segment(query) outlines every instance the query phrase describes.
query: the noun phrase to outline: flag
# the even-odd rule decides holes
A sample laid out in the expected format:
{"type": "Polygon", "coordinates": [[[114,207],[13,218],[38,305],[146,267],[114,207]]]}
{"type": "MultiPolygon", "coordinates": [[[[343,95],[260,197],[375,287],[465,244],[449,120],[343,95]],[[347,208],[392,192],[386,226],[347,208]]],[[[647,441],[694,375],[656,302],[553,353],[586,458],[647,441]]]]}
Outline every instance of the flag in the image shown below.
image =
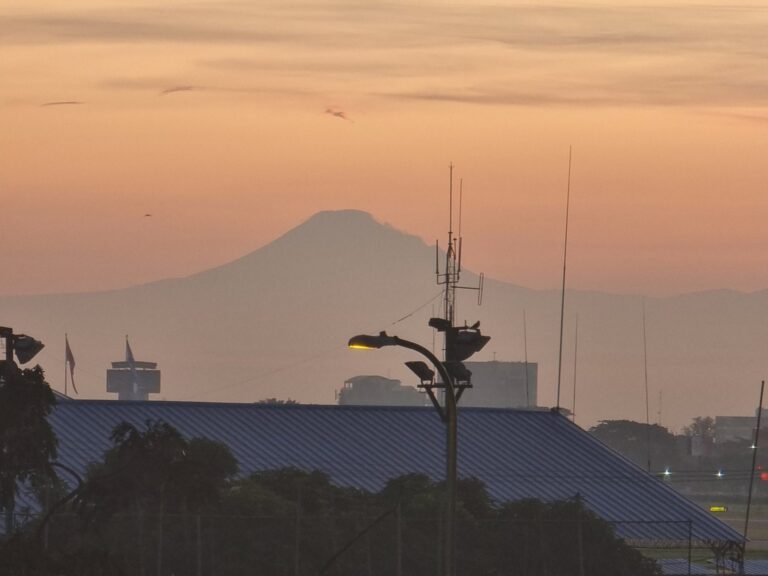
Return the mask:
{"type": "Polygon", "coordinates": [[[134,395],[138,395],[138,375],[136,370],[135,361],[127,336],[126,337],[126,361],[128,364],[132,374],[133,380],[133,391],[134,395]]]}
{"type": "Polygon", "coordinates": [[[65,364],[68,365],[73,388],[76,394],[78,394],[74,378],[75,360],[69,344],[67,335],[65,333],[65,364]]]}

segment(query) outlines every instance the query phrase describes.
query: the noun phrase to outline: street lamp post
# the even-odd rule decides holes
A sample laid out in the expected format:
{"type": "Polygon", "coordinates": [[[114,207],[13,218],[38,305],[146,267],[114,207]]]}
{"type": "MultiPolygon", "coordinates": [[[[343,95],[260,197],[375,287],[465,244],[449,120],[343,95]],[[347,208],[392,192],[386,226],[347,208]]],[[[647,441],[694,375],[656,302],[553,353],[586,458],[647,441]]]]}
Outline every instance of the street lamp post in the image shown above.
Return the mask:
{"type": "MultiPolygon", "coordinates": [[[[457,498],[457,405],[458,395],[456,390],[455,379],[452,375],[447,362],[442,362],[428,349],[416,343],[382,332],[378,335],[358,335],[349,340],[348,347],[354,349],[377,349],[388,346],[402,347],[415,351],[429,360],[439,375],[444,387],[444,407],[440,406],[429,388],[430,397],[446,427],[446,500],[445,537],[443,551],[443,575],[454,576],[456,530],[455,525],[457,498]]],[[[490,338],[486,336],[481,336],[476,326],[469,329],[463,329],[441,325],[433,327],[447,331],[447,358],[451,361],[451,368],[456,372],[456,366],[462,366],[459,362],[481,348],[490,338]],[[472,352],[466,354],[456,353],[462,342],[457,343],[455,336],[462,331],[471,332],[477,336],[472,352]]],[[[419,368],[418,363],[408,362],[409,367],[423,380],[431,380],[432,376],[426,366],[419,368]]],[[[473,347],[463,342],[466,349],[473,347]]],[[[469,372],[464,369],[464,373],[469,377],[469,372]]]]}

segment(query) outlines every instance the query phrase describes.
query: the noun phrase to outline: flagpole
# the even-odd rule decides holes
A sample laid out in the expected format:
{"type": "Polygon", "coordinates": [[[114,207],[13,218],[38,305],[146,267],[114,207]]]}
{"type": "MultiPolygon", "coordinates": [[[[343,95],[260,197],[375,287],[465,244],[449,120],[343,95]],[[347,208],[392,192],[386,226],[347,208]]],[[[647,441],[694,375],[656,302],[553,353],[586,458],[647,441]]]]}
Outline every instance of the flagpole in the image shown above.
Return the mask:
{"type": "Polygon", "coordinates": [[[66,332],[65,335],[65,357],[64,368],[65,378],[64,395],[67,396],[68,394],[68,378],[67,371],[68,365],[67,367],[68,361],[66,352],[66,348],[67,338],[68,336],[66,332]]]}

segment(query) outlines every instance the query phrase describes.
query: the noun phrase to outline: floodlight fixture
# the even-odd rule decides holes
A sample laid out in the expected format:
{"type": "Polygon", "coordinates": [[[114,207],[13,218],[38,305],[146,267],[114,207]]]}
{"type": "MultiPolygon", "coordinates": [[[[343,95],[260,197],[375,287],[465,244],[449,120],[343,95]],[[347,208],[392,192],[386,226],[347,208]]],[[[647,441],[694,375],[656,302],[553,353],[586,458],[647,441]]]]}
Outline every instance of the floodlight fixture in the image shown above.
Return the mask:
{"type": "Polygon", "coordinates": [[[482,335],[478,327],[453,327],[447,331],[448,336],[447,340],[446,349],[447,359],[452,361],[459,362],[464,361],[483,348],[491,337],[482,335]]]}
{"type": "Polygon", "coordinates": [[[448,372],[453,377],[456,382],[470,382],[472,373],[463,363],[459,362],[446,362],[445,365],[448,372]]]}
{"type": "Polygon", "coordinates": [[[433,382],[435,374],[434,370],[430,369],[424,361],[409,361],[404,364],[419,378],[422,383],[429,383],[433,382]]]}
{"type": "Polygon", "coordinates": [[[22,334],[15,334],[13,337],[13,349],[20,364],[25,364],[34,358],[44,347],[43,343],[29,336],[22,334]]]}
{"type": "Polygon", "coordinates": [[[0,336],[4,349],[5,359],[0,359],[12,363],[14,362],[14,353],[20,364],[24,364],[28,362],[41,351],[44,346],[42,342],[24,334],[14,334],[12,328],[8,327],[0,327],[0,336]]]}

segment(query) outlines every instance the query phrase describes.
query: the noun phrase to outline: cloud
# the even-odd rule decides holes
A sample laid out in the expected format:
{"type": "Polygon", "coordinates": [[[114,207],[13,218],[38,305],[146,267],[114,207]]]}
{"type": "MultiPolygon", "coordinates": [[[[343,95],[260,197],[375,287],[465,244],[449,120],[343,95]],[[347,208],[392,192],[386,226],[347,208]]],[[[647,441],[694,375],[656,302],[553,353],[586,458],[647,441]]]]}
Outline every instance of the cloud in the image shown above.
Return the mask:
{"type": "MultiPolygon", "coordinates": [[[[133,8],[62,12],[45,16],[30,13],[0,18],[4,33],[0,44],[38,43],[56,45],[71,43],[109,45],[123,53],[152,44],[162,45],[165,58],[181,67],[191,64],[185,44],[200,46],[193,73],[211,91],[384,95],[390,98],[455,101],[474,104],[531,105],[767,105],[768,79],[766,75],[768,11],[760,6],[698,5],[684,2],[649,5],[610,3],[577,4],[453,3],[296,2],[288,1],[274,4],[219,1],[179,5],[172,11],[156,8],[133,8]],[[206,55],[205,45],[216,45],[206,55]]],[[[169,78],[150,88],[164,94],[201,89],[169,78]]],[[[128,79],[122,88],[133,87],[128,79]]]]}
{"type": "Polygon", "coordinates": [[[187,85],[181,86],[176,86],[164,89],[160,93],[160,95],[164,95],[181,92],[187,92],[200,90],[201,88],[195,86],[187,85]]]}
{"type": "Polygon", "coordinates": [[[47,102],[40,104],[41,107],[60,106],[81,105],[85,103],[81,101],[50,101],[52,102],[47,102]]]}

